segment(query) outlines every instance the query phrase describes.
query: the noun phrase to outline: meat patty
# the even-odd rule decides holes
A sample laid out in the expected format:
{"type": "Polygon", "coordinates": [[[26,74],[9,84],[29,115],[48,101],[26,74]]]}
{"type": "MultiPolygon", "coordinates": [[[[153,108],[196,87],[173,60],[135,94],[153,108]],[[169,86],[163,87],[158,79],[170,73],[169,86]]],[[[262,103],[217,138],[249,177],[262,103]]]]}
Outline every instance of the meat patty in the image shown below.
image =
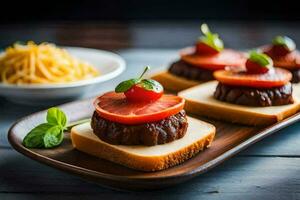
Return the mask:
{"type": "Polygon", "coordinates": [[[187,63],[182,60],[181,60],[174,62],[170,67],[168,72],[174,75],[188,79],[200,81],[205,81],[214,80],[213,73],[213,71],[193,66],[187,63]]]}
{"type": "Polygon", "coordinates": [[[280,87],[272,88],[268,88],[260,89],[247,87],[231,86],[219,83],[214,93],[214,97],[219,100],[231,103],[236,104],[251,106],[258,106],[262,107],[269,106],[276,106],[289,104],[293,104],[292,89],[292,84],[290,83],[280,87]]]}
{"type": "Polygon", "coordinates": [[[300,81],[300,69],[293,69],[295,70],[290,70],[290,71],[292,74],[292,78],[291,82],[294,83],[299,83],[300,81]]]}
{"type": "Polygon", "coordinates": [[[155,122],[148,123],[135,125],[127,125],[114,122],[105,119],[99,116],[98,112],[94,112],[91,123],[91,126],[95,135],[96,135],[102,140],[106,142],[111,144],[128,145],[145,145],[150,146],[167,143],[181,138],[185,135],[188,125],[185,111],[181,110],[180,112],[176,114],[159,121],[155,122]]]}

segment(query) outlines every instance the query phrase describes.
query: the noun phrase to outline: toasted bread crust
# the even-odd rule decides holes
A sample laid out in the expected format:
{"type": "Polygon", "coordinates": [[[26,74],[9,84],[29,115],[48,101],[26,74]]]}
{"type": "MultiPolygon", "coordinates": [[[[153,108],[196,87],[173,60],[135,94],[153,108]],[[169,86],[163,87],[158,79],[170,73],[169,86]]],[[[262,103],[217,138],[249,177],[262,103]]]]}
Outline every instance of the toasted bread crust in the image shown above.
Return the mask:
{"type": "MultiPolygon", "coordinates": [[[[218,107],[191,100],[186,100],[185,106],[185,110],[189,113],[192,113],[201,116],[209,117],[210,118],[229,122],[234,123],[238,123],[248,125],[260,126],[265,125],[269,125],[281,120],[285,117],[282,116],[278,116],[274,115],[270,116],[266,115],[260,115],[255,113],[249,114],[248,112],[227,110],[223,110],[218,107]]],[[[292,110],[288,113],[285,113],[285,116],[288,116],[296,112],[297,112],[297,108],[296,111],[292,110]]]]}
{"type": "Polygon", "coordinates": [[[294,96],[296,96],[299,100],[300,98],[300,83],[294,83],[293,86],[293,92],[294,96]]]}
{"type": "MultiPolygon", "coordinates": [[[[286,118],[296,113],[300,108],[300,104],[298,100],[290,107],[284,110],[279,113],[270,114],[266,114],[257,112],[250,112],[246,110],[240,109],[239,110],[235,109],[231,109],[228,107],[221,106],[222,102],[220,102],[220,105],[216,104],[210,104],[207,99],[206,101],[201,100],[197,101],[196,99],[191,99],[185,96],[186,92],[192,91],[193,90],[197,90],[197,87],[191,88],[186,90],[179,93],[179,96],[186,98],[185,109],[188,113],[192,113],[198,115],[220,120],[227,121],[232,123],[236,123],[248,125],[260,126],[273,124],[286,118]]],[[[213,91],[207,91],[206,89],[207,94],[215,92],[213,91]]],[[[205,87],[205,85],[201,86],[200,87],[205,87]]],[[[206,84],[210,84],[213,82],[211,82],[206,84]]]]}
{"type": "Polygon", "coordinates": [[[172,74],[166,71],[159,73],[153,75],[151,78],[161,83],[165,89],[171,91],[176,92],[192,87],[202,83],[203,82],[193,80],[189,80],[172,74]]]}
{"type": "MultiPolygon", "coordinates": [[[[123,150],[122,148],[117,148],[116,145],[111,145],[100,140],[95,140],[84,136],[76,131],[76,127],[71,130],[71,137],[73,146],[77,149],[88,154],[120,164],[133,169],[144,171],[156,171],[166,169],[173,166],[181,163],[192,157],[202,150],[210,146],[214,138],[215,134],[215,126],[206,123],[210,131],[205,136],[194,142],[176,151],[164,155],[146,156],[141,155],[133,153],[127,150],[123,150]]],[[[171,145],[169,143],[162,145],[171,145]]],[[[144,148],[150,148],[145,146],[144,148]]]]}

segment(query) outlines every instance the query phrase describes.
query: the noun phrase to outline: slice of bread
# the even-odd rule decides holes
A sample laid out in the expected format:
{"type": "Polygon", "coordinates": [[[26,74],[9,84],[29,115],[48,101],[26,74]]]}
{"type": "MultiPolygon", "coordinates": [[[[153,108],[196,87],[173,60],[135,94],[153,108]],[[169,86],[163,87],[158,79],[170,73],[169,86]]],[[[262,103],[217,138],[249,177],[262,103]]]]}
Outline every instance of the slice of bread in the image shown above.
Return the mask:
{"type": "Polygon", "coordinates": [[[186,135],[181,139],[165,144],[153,146],[139,146],[111,145],[99,139],[93,132],[89,123],[87,123],[73,127],[71,131],[71,138],[73,146],[80,151],[123,165],[130,168],[145,171],[153,171],[162,170],[181,163],[197,154],[200,151],[210,146],[214,138],[215,132],[215,126],[194,118],[188,117],[188,123],[189,123],[186,135]]]}
{"type": "Polygon", "coordinates": [[[186,99],[185,108],[187,112],[227,121],[234,123],[239,123],[249,125],[267,125],[275,123],[282,120],[287,117],[292,115],[297,112],[300,108],[300,104],[298,99],[296,95],[293,95],[294,100],[294,104],[280,106],[262,107],[252,107],[233,104],[224,102],[217,100],[213,97],[213,94],[217,85],[217,81],[212,81],[205,83],[180,92],[178,95],[186,99]]]}
{"type": "Polygon", "coordinates": [[[300,98],[300,83],[297,83],[293,84],[293,93],[299,100],[300,98]]]}
{"type": "Polygon", "coordinates": [[[165,89],[171,91],[176,92],[195,86],[200,84],[203,83],[199,81],[189,80],[185,78],[174,75],[166,71],[165,71],[153,75],[151,78],[161,83],[165,89]]]}

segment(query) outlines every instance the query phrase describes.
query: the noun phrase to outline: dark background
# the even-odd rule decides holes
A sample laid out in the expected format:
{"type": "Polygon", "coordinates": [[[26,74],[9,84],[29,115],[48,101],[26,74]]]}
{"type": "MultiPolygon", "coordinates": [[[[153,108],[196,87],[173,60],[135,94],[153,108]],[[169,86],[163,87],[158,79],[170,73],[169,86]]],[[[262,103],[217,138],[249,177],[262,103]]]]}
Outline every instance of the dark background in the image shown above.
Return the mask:
{"type": "Polygon", "coordinates": [[[296,1],[286,0],[275,1],[257,0],[204,0],[173,0],[169,1],[165,0],[91,0],[81,0],[66,1],[48,0],[42,1],[24,0],[22,1],[8,1],[2,2],[0,17],[0,22],[5,23],[42,22],[40,21],[77,21],[112,20],[116,21],[143,20],[197,20],[201,19],[216,20],[287,20],[291,21],[300,20],[299,7],[296,1]]]}
{"type": "Polygon", "coordinates": [[[212,31],[218,33],[223,40],[227,48],[248,49],[268,43],[275,35],[286,35],[294,39],[295,43],[300,44],[300,25],[299,2],[290,0],[215,0],[96,0],[59,0],[44,0],[40,1],[26,0],[17,1],[10,0],[1,2],[0,17],[0,49],[19,41],[51,42],[58,45],[87,47],[100,49],[117,50],[131,48],[166,48],[179,49],[193,44],[200,34],[199,26],[204,22],[209,24],[212,31]]]}

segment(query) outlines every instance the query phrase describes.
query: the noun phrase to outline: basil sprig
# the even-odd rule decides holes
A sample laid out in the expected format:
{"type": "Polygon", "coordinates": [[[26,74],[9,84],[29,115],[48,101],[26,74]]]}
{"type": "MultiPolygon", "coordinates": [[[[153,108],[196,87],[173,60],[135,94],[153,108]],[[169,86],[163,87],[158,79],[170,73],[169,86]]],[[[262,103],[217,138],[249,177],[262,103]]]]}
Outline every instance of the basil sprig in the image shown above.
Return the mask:
{"type": "Polygon", "coordinates": [[[146,66],[142,74],[141,74],[139,78],[130,79],[122,82],[116,86],[118,87],[115,88],[115,92],[118,93],[126,92],[127,91],[135,85],[138,85],[146,90],[158,91],[162,91],[163,89],[162,85],[158,82],[154,80],[150,79],[143,79],[144,74],[151,68],[148,66],[146,66]]]}
{"type": "Polygon", "coordinates": [[[272,44],[278,46],[283,46],[290,51],[290,52],[295,50],[296,49],[296,45],[294,41],[290,38],[286,36],[277,36],[272,40],[272,44]]]}
{"type": "Polygon", "coordinates": [[[267,55],[263,53],[260,53],[256,51],[250,51],[249,56],[249,60],[258,64],[263,67],[271,68],[273,66],[273,62],[271,58],[267,55]]]}
{"type": "Polygon", "coordinates": [[[89,121],[87,120],[83,120],[67,125],[68,121],[66,116],[65,113],[58,108],[54,107],[51,108],[47,110],[46,123],[43,123],[39,125],[34,128],[27,134],[23,140],[23,145],[28,148],[52,148],[57,146],[61,144],[63,140],[64,136],[64,131],[68,129],[69,127],[82,123],[89,121]]]}
{"type": "Polygon", "coordinates": [[[222,40],[219,38],[218,34],[212,33],[210,31],[207,25],[208,24],[202,24],[200,29],[204,35],[199,38],[199,41],[204,43],[211,47],[220,52],[221,51],[224,49],[224,45],[222,40]]]}

